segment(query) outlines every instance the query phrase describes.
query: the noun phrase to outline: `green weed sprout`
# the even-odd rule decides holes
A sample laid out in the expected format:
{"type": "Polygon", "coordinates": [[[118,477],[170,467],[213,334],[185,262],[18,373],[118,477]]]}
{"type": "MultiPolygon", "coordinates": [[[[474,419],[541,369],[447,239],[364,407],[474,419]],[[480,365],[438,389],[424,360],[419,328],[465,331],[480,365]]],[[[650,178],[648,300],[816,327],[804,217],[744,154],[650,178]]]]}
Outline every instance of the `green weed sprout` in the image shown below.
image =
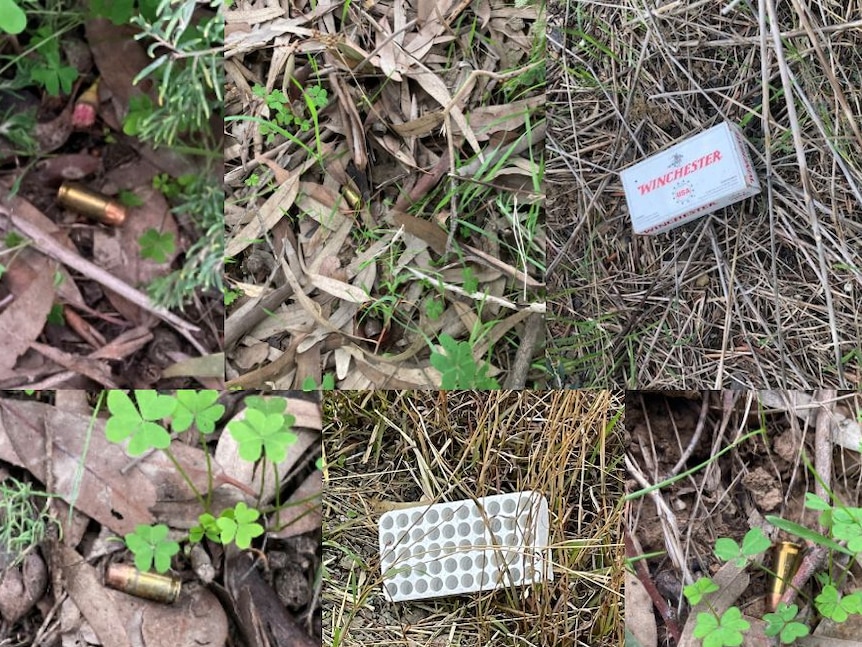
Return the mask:
{"type": "Polygon", "coordinates": [[[6,567],[17,565],[32,548],[40,544],[45,537],[49,524],[55,521],[48,514],[48,500],[41,510],[32,501],[32,497],[50,497],[51,495],[31,489],[30,484],[19,481],[11,477],[8,477],[0,483],[0,572],[6,567]]]}
{"type": "MultiPolygon", "coordinates": [[[[110,415],[106,425],[106,438],[115,443],[128,442],[127,452],[131,455],[140,455],[151,449],[160,449],[169,458],[200,501],[205,511],[198,518],[199,524],[189,531],[189,540],[196,543],[205,537],[222,544],[234,543],[241,549],[248,549],[253,539],[264,533],[264,527],[258,523],[260,512],[241,501],[215,518],[209,511],[212,477],[210,456],[203,437],[213,432],[217,423],[224,414],[224,406],[217,403],[218,392],[213,390],[178,390],[175,395],[160,394],[153,390],[135,390],[133,399],[123,391],[111,390],[106,398],[110,415]],[[171,437],[164,423],[170,419],[170,427],[176,433],[186,432],[194,426],[198,430],[206,457],[209,485],[206,500],[170,451],[171,437]]],[[[285,458],[288,446],[296,442],[297,436],[291,430],[296,418],[285,411],[287,399],[251,396],[246,399],[246,420],[229,422],[228,430],[238,443],[240,455],[245,460],[257,461],[262,457],[272,462],[277,482],[278,478],[276,465],[285,458]]],[[[135,532],[125,535],[126,546],[134,553],[136,567],[144,572],[154,566],[159,573],[169,569],[171,557],[179,551],[178,544],[167,539],[168,527],[158,523],[154,526],[138,525],[135,532]]],[[[276,511],[279,506],[277,494],[276,511]]]]}
{"type": "Polygon", "coordinates": [[[750,623],[742,618],[742,614],[739,608],[730,606],[720,617],[714,613],[698,613],[697,622],[693,635],[703,639],[703,647],[735,647],[742,644],[745,632],[750,628],[750,623]]]}
{"type": "MultiPolygon", "coordinates": [[[[806,507],[821,511],[819,523],[830,530],[828,537],[803,526],[779,517],[767,516],[766,520],[775,527],[833,551],[855,557],[862,549],[862,508],[833,505],[813,493],[806,493],[806,507]]],[[[694,636],[703,639],[703,647],[734,647],[741,644],[750,624],[743,619],[738,607],[731,607],[719,615],[710,605],[710,611],[697,613],[694,636]]],[[[838,623],[844,622],[852,615],[862,615],[862,591],[842,596],[835,582],[827,572],[820,576],[822,590],[814,599],[814,606],[821,615],[838,623]]],[[[719,538],[716,542],[714,553],[721,560],[731,562],[742,569],[772,544],[760,528],[752,528],[744,537],[741,545],[729,538],[719,538]]],[[[799,606],[781,603],[774,612],[764,615],[766,636],[778,637],[782,644],[791,644],[800,638],[809,634],[809,626],[797,620],[799,606]]],[[[720,589],[709,577],[702,577],[684,588],[683,592],[691,605],[697,605],[706,600],[709,607],[708,596],[720,589]]]]}
{"type": "Polygon", "coordinates": [[[778,636],[780,640],[783,644],[791,644],[797,639],[808,635],[809,631],[808,626],[800,622],[795,621],[798,611],[798,606],[780,603],[775,612],[765,614],[763,619],[767,624],[765,631],[766,636],[778,636]]]}
{"type": "Polygon", "coordinates": [[[493,378],[487,375],[491,365],[487,362],[477,363],[473,356],[473,346],[468,340],[459,342],[447,334],[442,334],[439,338],[440,344],[444,352],[433,351],[430,358],[431,365],[442,373],[440,389],[460,389],[464,388],[495,389],[500,388],[499,383],[493,378]]]}
{"type": "Polygon", "coordinates": [[[21,33],[26,27],[27,22],[26,15],[17,3],[13,0],[0,0],[0,30],[13,35],[21,33]]]}
{"type": "Polygon", "coordinates": [[[134,533],[126,534],[124,538],[127,546],[133,552],[135,565],[138,570],[146,572],[154,565],[157,572],[164,573],[170,569],[171,558],[179,551],[179,544],[168,539],[168,527],[163,524],[150,525],[138,524],[134,533]]]}

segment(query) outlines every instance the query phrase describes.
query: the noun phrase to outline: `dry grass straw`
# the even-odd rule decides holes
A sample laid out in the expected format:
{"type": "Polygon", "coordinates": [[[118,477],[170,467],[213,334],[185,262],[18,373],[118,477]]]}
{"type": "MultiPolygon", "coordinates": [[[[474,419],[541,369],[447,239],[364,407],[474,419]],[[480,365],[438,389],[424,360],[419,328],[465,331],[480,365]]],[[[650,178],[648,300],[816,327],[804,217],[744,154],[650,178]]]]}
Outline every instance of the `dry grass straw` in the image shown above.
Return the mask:
{"type": "Polygon", "coordinates": [[[434,397],[412,392],[329,393],[325,402],[324,450],[328,467],[324,492],[324,643],[332,645],[420,645],[605,646],[622,644],[621,608],[622,556],[620,536],[622,486],[619,437],[616,423],[620,415],[620,398],[608,392],[440,392],[434,397]],[[455,500],[528,489],[540,491],[549,499],[555,581],[531,587],[406,603],[386,603],[381,590],[377,522],[379,515],[403,502],[455,500]]]}
{"type": "Polygon", "coordinates": [[[742,2],[724,12],[720,2],[670,2],[650,11],[642,0],[566,2],[551,4],[549,91],[550,112],[548,185],[549,251],[550,354],[561,382],[709,388],[746,385],[794,388],[859,384],[862,365],[860,302],[862,291],[862,36],[859,0],[810,3],[742,2]],[[661,236],[633,237],[618,170],[724,120],[742,124],[763,189],[761,195],[661,236]]]}

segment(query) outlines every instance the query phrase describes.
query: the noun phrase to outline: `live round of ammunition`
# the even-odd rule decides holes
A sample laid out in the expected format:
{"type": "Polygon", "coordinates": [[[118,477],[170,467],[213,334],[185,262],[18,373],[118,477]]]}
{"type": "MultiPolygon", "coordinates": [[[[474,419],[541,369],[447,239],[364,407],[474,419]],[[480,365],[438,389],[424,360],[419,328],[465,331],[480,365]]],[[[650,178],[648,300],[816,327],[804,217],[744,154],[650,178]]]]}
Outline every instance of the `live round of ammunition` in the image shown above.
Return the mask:
{"type": "Polygon", "coordinates": [[[173,603],[179,595],[181,584],[179,579],[157,574],[142,572],[129,565],[116,563],[109,565],[105,577],[105,584],[110,587],[138,597],[168,604],[173,603]]]}
{"type": "Polygon", "coordinates": [[[106,196],[76,183],[66,182],[61,185],[57,198],[59,203],[65,207],[104,224],[114,226],[119,226],[125,221],[126,215],[125,207],[106,196]]]}
{"type": "Polygon", "coordinates": [[[797,570],[800,556],[800,545],[790,542],[779,542],[774,547],[774,557],[772,570],[774,574],[771,580],[767,601],[767,607],[769,611],[774,611],[793,576],[797,570]]]}

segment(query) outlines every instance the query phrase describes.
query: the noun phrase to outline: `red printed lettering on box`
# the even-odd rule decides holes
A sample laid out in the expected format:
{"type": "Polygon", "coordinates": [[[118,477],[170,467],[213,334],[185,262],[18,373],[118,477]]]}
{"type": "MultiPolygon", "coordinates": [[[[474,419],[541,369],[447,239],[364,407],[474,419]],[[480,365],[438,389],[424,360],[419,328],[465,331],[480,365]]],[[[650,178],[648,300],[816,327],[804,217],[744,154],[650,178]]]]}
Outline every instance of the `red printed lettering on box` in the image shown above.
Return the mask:
{"type": "Polygon", "coordinates": [[[620,173],[635,233],[641,234],[662,232],[760,192],[760,187],[740,131],[735,125],[724,122],[625,169],[620,173]]]}

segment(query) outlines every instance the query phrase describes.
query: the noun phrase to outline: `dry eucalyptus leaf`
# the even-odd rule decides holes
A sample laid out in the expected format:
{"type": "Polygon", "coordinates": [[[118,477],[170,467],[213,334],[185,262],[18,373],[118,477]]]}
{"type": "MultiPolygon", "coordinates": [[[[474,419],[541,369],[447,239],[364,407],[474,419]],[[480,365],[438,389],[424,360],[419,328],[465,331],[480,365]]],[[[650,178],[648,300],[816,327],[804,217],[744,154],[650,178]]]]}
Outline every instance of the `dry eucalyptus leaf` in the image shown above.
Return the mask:
{"type": "Polygon", "coordinates": [[[30,552],[25,557],[22,564],[8,568],[0,576],[0,614],[10,625],[14,625],[17,621],[26,615],[44,595],[47,588],[48,580],[47,568],[41,556],[35,552],[30,552]]]}

